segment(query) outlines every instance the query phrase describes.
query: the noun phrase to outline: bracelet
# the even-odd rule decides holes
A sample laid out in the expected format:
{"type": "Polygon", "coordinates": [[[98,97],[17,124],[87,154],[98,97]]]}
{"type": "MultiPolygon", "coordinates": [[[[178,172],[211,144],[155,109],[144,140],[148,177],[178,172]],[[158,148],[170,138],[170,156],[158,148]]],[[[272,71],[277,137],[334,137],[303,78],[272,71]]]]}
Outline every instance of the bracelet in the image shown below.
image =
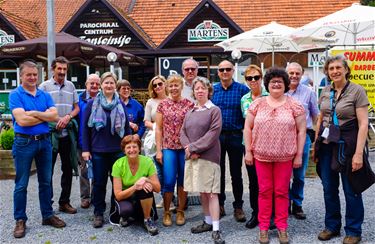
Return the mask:
{"type": "Polygon", "coordinates": [[[70,120],[73,119],[72,115],[70,114],[67,115],[70,117],[70,120]]]}

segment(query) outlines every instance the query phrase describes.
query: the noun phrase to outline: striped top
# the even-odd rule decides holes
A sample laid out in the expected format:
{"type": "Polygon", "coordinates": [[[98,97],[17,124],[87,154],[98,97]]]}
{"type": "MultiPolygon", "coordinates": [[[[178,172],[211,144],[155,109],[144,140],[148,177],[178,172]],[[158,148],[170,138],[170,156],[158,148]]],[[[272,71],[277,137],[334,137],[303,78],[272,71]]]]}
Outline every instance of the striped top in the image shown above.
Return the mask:
{"type": "Polygon", "coordinates": [[[61,85],[52,78],[51,79],[44,82],[40,84],[39,88],[49,93],[51,96],[54,102],[58,112],[59,117],[63,117],[71,112],[73,108],[73,104],[78,103],[79,100],[77,92],[75,87],[73,83],[67,80],[66,79],[62,85],[61,85]]]}

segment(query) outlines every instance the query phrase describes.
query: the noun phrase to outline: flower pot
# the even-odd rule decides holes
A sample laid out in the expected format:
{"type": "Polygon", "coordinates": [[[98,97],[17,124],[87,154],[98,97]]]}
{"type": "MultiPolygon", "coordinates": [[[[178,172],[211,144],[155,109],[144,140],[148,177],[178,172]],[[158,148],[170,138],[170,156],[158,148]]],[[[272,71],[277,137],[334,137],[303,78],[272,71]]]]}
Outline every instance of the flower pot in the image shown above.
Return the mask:
{"type": "MultiPolygon", "coordinates": [[[[0,150],[0,180],[5,179],[14,179],[16,175],[12,153],[12,150],[0,150]]],[[[30,175],[32,175],[36,173],[36,169],[35,162],[33,161],[30,172],[30,175]]]]}

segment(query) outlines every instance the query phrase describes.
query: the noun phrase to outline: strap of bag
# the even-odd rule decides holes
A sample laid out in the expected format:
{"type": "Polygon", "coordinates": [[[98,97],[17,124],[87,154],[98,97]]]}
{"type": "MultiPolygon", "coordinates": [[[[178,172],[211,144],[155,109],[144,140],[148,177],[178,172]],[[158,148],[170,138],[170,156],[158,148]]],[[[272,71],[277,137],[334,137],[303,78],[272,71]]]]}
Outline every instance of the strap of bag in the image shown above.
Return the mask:
{"type": "Polygon", "coordinates": [[[335,109],[338,102],[340,100],[347,89],[349,85],[350,81],[348,81],[345,85],[340,95],[337,99],[337,101],[335,96],[336,90],[331,87],[330,92],[330,104],[331,114],[329,120],[329,124],[332,124],[332,121],[334,125],[339,126],[337,115],[335,109]]]}

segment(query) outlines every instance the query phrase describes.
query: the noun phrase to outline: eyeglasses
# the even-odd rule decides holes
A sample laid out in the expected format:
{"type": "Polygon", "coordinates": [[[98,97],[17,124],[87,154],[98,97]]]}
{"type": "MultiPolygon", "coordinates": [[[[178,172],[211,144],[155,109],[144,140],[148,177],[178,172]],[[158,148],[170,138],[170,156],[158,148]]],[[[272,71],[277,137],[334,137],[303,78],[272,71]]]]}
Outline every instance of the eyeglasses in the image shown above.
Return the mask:
{"type": "Polygon", "coordinates": [[[131,89],[131,88],[127,86],[123,86],[120,88],[126,91],[130,91],[131,89]]]}
{"type": "Polygon", "coordinates": [[[219,70],[218,68],[219,72],[224,72],[224,71],[228,72],[232,71],[232,68],[219,68],[219,70]]]}
{"type": "Polygon", "coordinates": [[[185,68],[184,71],[187,72],[192,72],[196,71],[196,68],[185,68]]]}
{"type": "Polygon", "coordinates": [[[245,78],[246,80],[251,82],[251,81],[255,80],[253,81],[257,81],[262,77],[260,75],[256,75],[254,76],[245,76],[245,78]]]}
{"type": "Polygon", "coordinates": [[[99,86],[100,86],[100,83],[93,82],[89,82],[91,83],[87,83],[90,84],[92,86],[96,85],[99,86]]]}
{"type": "Polygon", "coordinates": [[[270,82],[268,83],[273,84],[279,83],[280,84],[284,84],[284,81],[282,80],[270,80],[270,82]]]}
{"type": "Polygon", "coordinates": [[[158,87],[159,85],[159,87],[163,86],[164,83],[162,82],[160,82],[152,85],[154,89],[155,88],[158,87]]]}

